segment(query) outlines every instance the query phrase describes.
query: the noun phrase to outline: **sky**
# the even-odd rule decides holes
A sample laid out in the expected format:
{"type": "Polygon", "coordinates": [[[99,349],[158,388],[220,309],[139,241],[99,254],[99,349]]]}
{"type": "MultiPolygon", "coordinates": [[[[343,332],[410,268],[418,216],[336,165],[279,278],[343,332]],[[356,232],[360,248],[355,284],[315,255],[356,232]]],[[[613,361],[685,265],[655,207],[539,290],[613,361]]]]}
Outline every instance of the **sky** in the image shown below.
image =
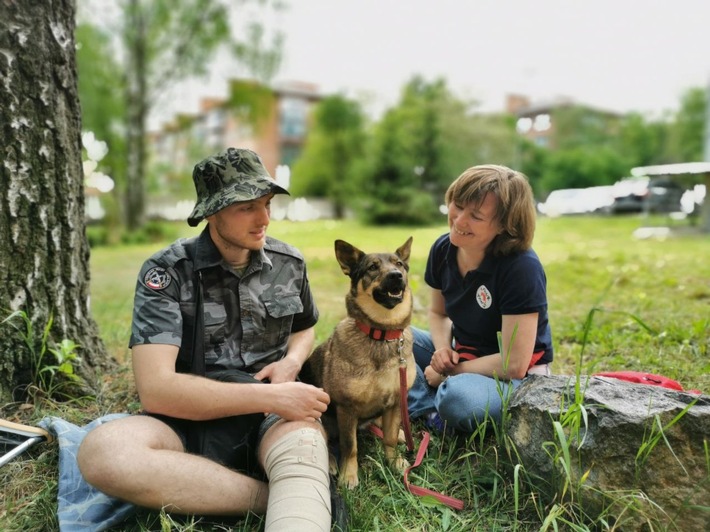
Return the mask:
{"type": "MultiPolygon", "coordinates": [[[[367,110],[374,115],[397,102],[402,87],[416,73],[431,81],[442,77],[457,96],[478,101],[481,111],[503,111],[507,93],[525,94],[538,104],[563,96],[593,106],[620,112],[636,111],[653,116],[676,108],[684,91],[692,87],[706,87],[710,80],[710,0],[290,0],[288,9],[268,19],[268,25],[283,32],[285,38],[283,63],[275,81],[291,80],[314,83],[324,95],[339,92],[368,100],[367,110]]],[[[184,111],[194,111],[201,97],[219,95],[226,87],[225,75],[215,74],[209,82],[194,82],[184,86],[170,102],[184,111]]],[[[162,113],[170,113],[170,106],[163,106],[162,113]]]]}

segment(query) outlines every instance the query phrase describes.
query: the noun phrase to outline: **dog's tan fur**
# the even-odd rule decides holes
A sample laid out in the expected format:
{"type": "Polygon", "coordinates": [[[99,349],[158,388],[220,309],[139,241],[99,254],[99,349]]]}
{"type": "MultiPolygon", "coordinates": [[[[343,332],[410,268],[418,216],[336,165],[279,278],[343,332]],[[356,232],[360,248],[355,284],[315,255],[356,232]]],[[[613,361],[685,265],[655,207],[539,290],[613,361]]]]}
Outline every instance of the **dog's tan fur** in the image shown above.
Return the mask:
{"type": "Polygon", "coordinates": [[[346,297],[347,317],[338,324],[330,338],[316,348],[304,367],[303,379],[325,389],[332,401],[323,422],[330,436],[338,436],[340,451],[339,484],[352,488],[358,485],[357,428],[360,423],[380,417],[386,458],[391,465],[400,469],[406,466],[406,462],[396,454],[401,421],[400,402],[400,364],[406,364],[407,388],[412,386],[416,373],[412,351],[412,334],[409,328],[413,303],[408,281],[408,264],[412,240],[411,236],[395,253],[365,253],[340,239],[335,242],[336,257],[343,271],[351,280],[351,287],[346,297]],[[401,339],[381,341],[370,338],[357,326],[358,322],[372,328],[383,330],[403,330],[401,339]],[[328,422],[334,412],[337,419],[337,428],[328,422]]]}

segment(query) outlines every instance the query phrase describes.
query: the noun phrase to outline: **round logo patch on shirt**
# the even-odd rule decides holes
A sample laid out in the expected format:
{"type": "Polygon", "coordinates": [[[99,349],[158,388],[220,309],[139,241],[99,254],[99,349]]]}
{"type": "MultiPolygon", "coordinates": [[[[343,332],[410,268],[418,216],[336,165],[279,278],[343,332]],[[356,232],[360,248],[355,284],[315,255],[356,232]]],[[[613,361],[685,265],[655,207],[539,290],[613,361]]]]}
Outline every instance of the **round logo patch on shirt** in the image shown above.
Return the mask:
{"type": "Polygon", "coordinates": [[[485,285],[481,285],[477,290],[476,295],[476,299],[480,307],[484,309],[488,309],[492,303],[492,298],[491,294],[485,285]]]}
{"type": "Polygon", "coordinates": [[[171,275],[167,272],[165,268],[159,267],[154,267],[147,271],[144,277],[144,281],[147,287],[156,290],[161,290],[167,287],[171,283],[172,279],[171,275]]]}

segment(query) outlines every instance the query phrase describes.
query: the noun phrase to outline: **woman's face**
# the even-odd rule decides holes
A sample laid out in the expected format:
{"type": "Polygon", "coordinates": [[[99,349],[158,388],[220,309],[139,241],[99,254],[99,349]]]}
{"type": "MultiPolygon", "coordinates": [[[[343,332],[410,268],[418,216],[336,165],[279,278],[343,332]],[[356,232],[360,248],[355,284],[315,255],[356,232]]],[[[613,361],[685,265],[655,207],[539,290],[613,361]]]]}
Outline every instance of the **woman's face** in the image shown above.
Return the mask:
{"type": "Polygon", "coordinates": [[[461,205],[453,201],[448,205],[448,219],[450,231],[450,240],[456,247],[478,251],[484,251],[490,243],[502,230],[496,219],[497,205],[497,197],[489,192],[479,206],[474,203],[461,205]]]}

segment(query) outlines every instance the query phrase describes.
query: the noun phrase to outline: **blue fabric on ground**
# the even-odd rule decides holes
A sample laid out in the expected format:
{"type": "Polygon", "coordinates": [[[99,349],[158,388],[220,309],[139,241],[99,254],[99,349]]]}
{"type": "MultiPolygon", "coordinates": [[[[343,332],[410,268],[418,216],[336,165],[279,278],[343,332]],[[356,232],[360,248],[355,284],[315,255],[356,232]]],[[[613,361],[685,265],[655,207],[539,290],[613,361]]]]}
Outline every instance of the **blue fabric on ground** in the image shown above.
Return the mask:
{"type": "Polygon", "coordinates": [[[136,506],[106,495],[90,485],[85,481],[78,468],[76,457],[80,443],[89,431],[106,422],[123,417],[129,414],[109,414],[93,421],[83,427],[79,427],[60,418],[54,417],[46,417],[37,424],[56,437],[59,447],[58,514],[60,532],[99,532],[121,523],[136,511],[136,506]]]}

